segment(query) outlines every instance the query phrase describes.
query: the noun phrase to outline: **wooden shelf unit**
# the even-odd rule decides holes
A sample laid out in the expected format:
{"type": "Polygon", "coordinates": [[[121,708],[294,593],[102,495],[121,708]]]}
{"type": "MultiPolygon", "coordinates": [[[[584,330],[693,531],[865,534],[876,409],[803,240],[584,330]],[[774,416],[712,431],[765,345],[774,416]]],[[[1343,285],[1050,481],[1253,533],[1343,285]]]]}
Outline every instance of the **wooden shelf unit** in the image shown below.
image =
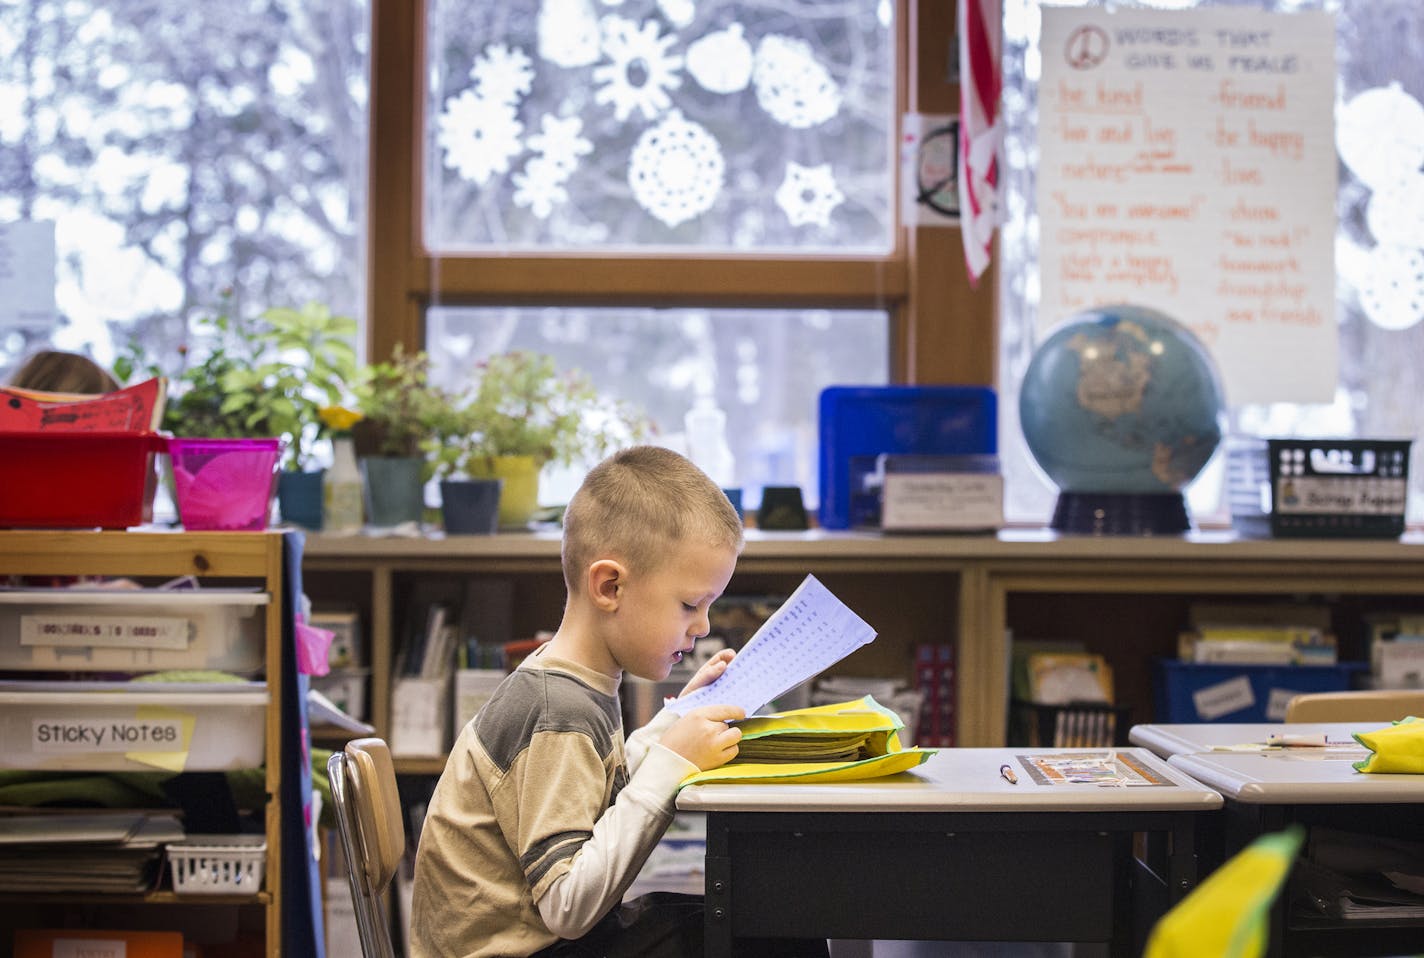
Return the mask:
{"type": "MultiPolygon", "coordinates": [[[[31,912],[31,922],[43,922],[51,905],[80,914],[103,908],[189,909],[200,915],[213,908],[261,909],[266,958],[278,958],[281,951],[280,910],[276,890],[280,883],[282,810],[280,806],[281,688],[283,541],[280,533],[210,533],[119,531],[12,531],[0,531],[0,576],[124,576],[149,584],[186,575],[214,584],[258,586],[270,597],[263,611],[265,679],[268,697],[265,724],[265,807],[262,811],[267,845],[263,890],[254,896],[181,896],[165,889],[143,895],[53,894],[37,895],[0,893],[0,912],[8,914],[31,912]]],[[[0,948],[8,950],[8,938],[0,948]]]]}
{"type": "MultiPolygon", "coordinates": [[[[1424,537],[1411,533],[1400,540],[1244,540],[1229,532],[1203,532],[1168,538],[1062,537],[1043,530],[1009,530],[993,536],[896,536],[818,531],[786,533],[752,531],[726,594],[788,593],[808,572],[817,576],[879,632],[875,642],[844,660],[834,672],[912,679],[912,655],[917,644],[949,642],[957,649],[957,745],[997,746],[1005,741],[1009,633],[1021,638],[1074,638],[1107,655],[1117,674],[1119,697],[1133,703],[1133,721],[1151,720],[1148,669],[1152,656],[1173,654],[1188,602],[1199,599],[1280,600],[1306,596],[1336,608],[1343,658],[1364,658],[1359,616],[1379,608],[1424,610],[1424,537]]],[[[391,665],[411,584],[420,579],[497,576],[514,582],[514,626],[518,637],[558,625],[563,601],[558,532],[411,539],[310,536],[305,550],[304,581],[313,602],[355,602],[362,613],[370,648],[372,720],[381,735],[389,732],[391,665]]],[[[440,760],[401,760],[402,772],[439,772],[440,760]]]]}

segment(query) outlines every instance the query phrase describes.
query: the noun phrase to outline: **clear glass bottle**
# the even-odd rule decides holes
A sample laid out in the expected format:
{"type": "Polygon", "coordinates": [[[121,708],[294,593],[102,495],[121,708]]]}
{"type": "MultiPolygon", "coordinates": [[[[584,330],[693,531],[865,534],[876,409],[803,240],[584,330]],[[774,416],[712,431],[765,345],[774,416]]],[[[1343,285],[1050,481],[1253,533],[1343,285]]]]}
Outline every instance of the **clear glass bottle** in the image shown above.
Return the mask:
{"type": "Polygon", "coordinates": [[[333,439],[333,464],[325,473],[323,489],[324,519],[323,527],[326,531],[338,533],[351,533],[361,530],[363,523],[363,500],[362,477],[357,464],[353,440],[347,436],[333,439]]]}

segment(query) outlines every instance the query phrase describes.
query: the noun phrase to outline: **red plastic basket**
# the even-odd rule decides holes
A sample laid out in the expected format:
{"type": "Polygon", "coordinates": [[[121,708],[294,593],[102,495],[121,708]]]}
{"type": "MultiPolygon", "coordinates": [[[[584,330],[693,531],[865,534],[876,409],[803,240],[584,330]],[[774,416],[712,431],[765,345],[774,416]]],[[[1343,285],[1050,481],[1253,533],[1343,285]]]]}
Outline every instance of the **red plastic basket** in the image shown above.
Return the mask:
{"type": "Polygon", "coordinates": [[[153,433],[101,432],[0,432],[0,526],[14,528],[126,528],[144,523],[156,482],[153,454],[166,450],[166,439],[153,433]]]}

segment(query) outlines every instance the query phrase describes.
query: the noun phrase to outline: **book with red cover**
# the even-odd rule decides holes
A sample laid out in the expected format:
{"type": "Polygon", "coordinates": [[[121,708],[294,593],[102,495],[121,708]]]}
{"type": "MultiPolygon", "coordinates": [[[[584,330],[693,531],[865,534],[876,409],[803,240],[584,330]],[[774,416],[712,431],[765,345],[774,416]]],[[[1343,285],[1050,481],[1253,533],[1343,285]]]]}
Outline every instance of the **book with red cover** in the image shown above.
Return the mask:
{"type": "Polygon", "coordinates": [[[130,931],[74,929],[19,929],[14,934],[14,958],[104,958],[183,958],[183,935],[174,931],[130,931]]]}
{"type": "Polygon", "coordinates": [[[157,430],[161,422],[166,398],[166,379],[157,377],[108,393],[96,394],[54,393],[0,385],[0,431],[150,432],[157,430]]]}

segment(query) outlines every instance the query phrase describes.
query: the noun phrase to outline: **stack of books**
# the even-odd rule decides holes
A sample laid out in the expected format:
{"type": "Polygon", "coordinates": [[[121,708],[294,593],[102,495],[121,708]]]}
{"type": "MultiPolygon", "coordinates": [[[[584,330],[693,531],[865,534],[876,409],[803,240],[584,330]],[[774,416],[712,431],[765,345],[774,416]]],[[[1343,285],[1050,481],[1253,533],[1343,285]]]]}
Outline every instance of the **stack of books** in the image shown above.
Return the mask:
{"type": "Polygon", "coordinates": [[[1275,665],[1334,665],[1339,662],[1336,636],[1330,631],[1329,610],[1322,606],[1267,604],[1224,604],[1200,603],[1190,609],[1191,626],[1179,635],[1178,658],[1184,661],[1204,663],[1275,665]]]}

